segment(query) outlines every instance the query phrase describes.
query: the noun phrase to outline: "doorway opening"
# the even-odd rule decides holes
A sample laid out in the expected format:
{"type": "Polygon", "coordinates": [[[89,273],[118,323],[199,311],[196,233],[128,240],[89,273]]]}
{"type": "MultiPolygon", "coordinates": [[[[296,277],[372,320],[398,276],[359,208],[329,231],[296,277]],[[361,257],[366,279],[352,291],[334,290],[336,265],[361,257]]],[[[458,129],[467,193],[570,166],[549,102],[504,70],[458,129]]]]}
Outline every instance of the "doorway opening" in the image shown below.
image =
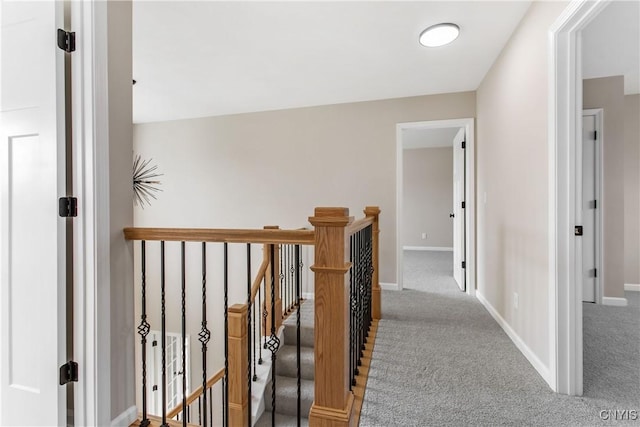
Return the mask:
{"type": "MultiPolygon", "coordinates": [[[[587,384],[586,372],[598,372],[590,377],[591,385],[609,384],[609,390],[622,407],[630,395],[637,402],[637,362],[631,359],[637,355],[636,350],[626,351],[625,342],[637,342],[637,310],[628,317],[622,316],[627,309],[623,273],[627,264],[626,253],[627,217],[632,217],[633,228],[637,229],[637,215],[627,215],[627,199],[637,200],[638,187],[627,196],[627,187],[638,180],[626,180],[627,164],[634,156],[627,157],[627,135],[615,137],[627,126],[627,96],[637,96],[640,79],[638,75],[638,7],[636,2],[573,2],[550,29],[550,132],[549,137],[550,230],[550,267],[549,311],[553,317],[550,327],[551,371],[555,373],[555,392],[580,396],[584,392],[591,397],[603,392],[587,384]],[[588,114],[583,118],[584,108],[607,110],[602,123],[602,193],[596,203],[602,206],[601,233],[600,254],[595,254],[595,263],[601,262],[595,275],[602,280],[591,285],[585,278],[584,247],[592,243],[584,240],[578,228],[586,221],[598,223],[597,217],[589,219],[580,203],[584,197],[583,152],[583,126],[590,126],[588,114]],[[615,348],[622,366],[602,361],[611,348],[615,348]],[[614,18],[616,8],[635,7],[635,11],[621,13],[614,18]],[[603,32],[593,31],[596,23],[610,26],[603,32]],[[609,336],[624,337],[617,344],[608,343],[609,336]],[[624,318],[632,319],[633,326],[626,331],[624,318]],[[603,358],[594,358],[593,350],[600,350],[603,358]],[[604,315],[598,314],[610,309],[604,305],[618,305],[604,315]],[[598,304],[584,304],[583,299],[592,300],[598,304]],[[624,364],[632,366],[633,370],[625,370],[624,364]],[[636,33],[624,35],[626,29],[636,33]],[[625,390],[626,379],[631,386],[625,390]],[[609,321],[611,329],[604,327],[609,321]],[[635,91],[627,91],[635,85],[635,91]],[[619,123],[609,122],[612,118],[619,123]]],[[[637,124],[637,109],[630,122],[637,124]]]]}
{"type": "Polygon", "coordinates": [[[458,289],[471,295],[475,295],[475,261],[474,238],[475,234],[474,171],[474,119],[455,119],[451,120],[403,123],[397,124],[397,277],[398,289],[417,286],[413,276],[428,274],[433,285],[439,281],[450,283],[454,280],[458,289]]]}

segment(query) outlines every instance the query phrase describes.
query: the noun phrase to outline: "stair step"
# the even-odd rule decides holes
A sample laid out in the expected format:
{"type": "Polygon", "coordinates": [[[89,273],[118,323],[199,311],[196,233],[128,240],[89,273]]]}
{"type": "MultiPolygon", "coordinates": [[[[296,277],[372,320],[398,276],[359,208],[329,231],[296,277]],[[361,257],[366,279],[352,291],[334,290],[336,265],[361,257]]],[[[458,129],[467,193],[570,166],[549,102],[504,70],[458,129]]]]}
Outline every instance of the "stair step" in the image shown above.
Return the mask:
{"type": "MultiPolygon", "coordinates": [[[[300,338],[301,347],[305,347],[314,348],[314,330],[313,326],[307,326],[301,325],[300,330],[300,338]]],[[[286,322],[284,324],[284,342],[290,345],[295,345],[297,339],[295,322],[294,324],[286,322]]]]}
{"type": "MultiPolygon", "coordinates": [[[[296,416],[292,416],[278,413],[276,413],[276,426],[281,427],[297,427],[297,420],[296,416]]],[[[272,427],[271,412],[265,411],[261,417],[254,426],[256,427],[272,427]]],[[[307,427],[309,424],[309,420],[306,418],[301,418],[301,426],[307,427]]]]}
{"type": "MultiPolygon", "coordinates": [[[[276,369],[277,375],[286,377],[297,378],[297,358],[296,347],[293,345],[285,345],[278,350],[277,355],[276,369]]],[[[301,378],[307,380],[314,380],[314,349],[309,347],[301,347],[300,361],[301,365],[301,378]]]]}
{"type": "MultiPolygon", "coordinates": [[[[289,415],[295,417],[297,414],[297,379],[278,375],[276,377],[276,413],[289,415]]],[[[314,382],[302,379],[301,382],[301,415],[307,418],[314,399],[314,382]]],[[[265,389],[265,411],[272,411],[271,398],[271,381],[265,389]]]]}

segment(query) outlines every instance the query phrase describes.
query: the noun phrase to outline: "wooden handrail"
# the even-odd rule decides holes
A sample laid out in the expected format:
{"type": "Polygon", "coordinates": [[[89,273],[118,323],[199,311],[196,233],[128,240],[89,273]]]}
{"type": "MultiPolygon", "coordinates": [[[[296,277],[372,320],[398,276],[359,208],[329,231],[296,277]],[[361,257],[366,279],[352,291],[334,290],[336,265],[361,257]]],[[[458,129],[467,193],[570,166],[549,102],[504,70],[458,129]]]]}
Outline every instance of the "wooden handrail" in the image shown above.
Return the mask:
{"type": "Polygon", "coordinates": [[[346,231],[348,235],[352,235],[372,224],[374,223],[375,218],[371,216],[367,216],[367,217],[362,218],[353,222],[348,226],[346,231]]]}
{"type": "Polygon", "coordinates": [[[262,281],[263,280],[269,265],[269,260],[266,256],[260,267],[252,285],[251,292],[251,300],[252,304],[255,299],[257,293],[262,281]]]}
{"type": "MultiPolygon", "coordinates": [[[[223,378],[226,370],[222,368],[215,374],[208,379],[206,385],[206,389],[213,387],[217,382],[223,378]]],[[[186,405],[187,407],[196,400],[199,396],[203,394],[206,390],[204,390],[201,384],[200,386],[191,393],[186,399],[186,405]]],[[[182,403],[181,403],[166,414],[167,419],[171,419],[180,413],[183,409],[182,403]]]]}
{"type": "Polygon", "coordinates": [[[292,230],[270,229],[208,229],[186,228],[148,228],[131,227],[123,229],[126,240],[167,241],[218,242],[239,243],[282,244],[291,244],[314,245],[315,234],[314,230],[292,230]]]}

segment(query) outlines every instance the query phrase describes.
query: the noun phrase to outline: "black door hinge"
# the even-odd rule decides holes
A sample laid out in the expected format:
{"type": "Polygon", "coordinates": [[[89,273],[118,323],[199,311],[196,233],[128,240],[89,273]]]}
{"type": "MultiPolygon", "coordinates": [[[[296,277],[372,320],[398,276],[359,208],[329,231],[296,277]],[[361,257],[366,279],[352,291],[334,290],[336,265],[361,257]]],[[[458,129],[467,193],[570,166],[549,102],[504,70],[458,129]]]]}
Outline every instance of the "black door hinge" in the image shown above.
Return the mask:
{"type": "Polygon", "coordinates": [[[466,203],[465,205],[465,200],[464,202],[463,200],[461,205],[462,209],[465,209],[466,203]]]}
{"type": "Polygon", "coordinates": [[[60,367],[60,380],[59,378],[60,385],[64,385],[70,382],[78,382],[78,363],[73,361],[69,361],[69,362],[65,364],[60,367]]]}
{"type": "Polygon", "coordinates": [[[598,141],[597,140],[597,138],[598,134],[597,131],[594,131],[594,140],[598,141]]]}
{"type": "Polygon", "coordinates": [[[158,343],[157,340],[153,340],[152,342],[152,346],[154,347],[157,346],[158,343]]]}
{"type": "Polygon", "coordinates": [[[598,277],[598,272],[597,268],[594,268],[593,271],[593,277],[596,278],[598,277]]]}
{"type": "Polygon", "coordinates": [[[77,217],[77,198],[69,196],[67,197],[63,197],[59,199],[59,216],[66,218],[73,217],[77,217]]]}
{"type": "Polygon", "coordinates": [[[462,141],[461,148],[464,149],[466,148],[466,141],[462,141]]]}
{"type": "Polygon", "coordinates": [[[464,261],[462,261],[461,265],[464,270],[466,267],[466,262],[464,261]]]}
{"type": "Polygon", "coordinates": [[[76,49],[76,41],[75,32],[69,32],[58,28],[57,37],[57,41],[58,47],[66,52],[74,52],[76,49]]]}
{"type": "Polygon", "coordinates": [[[583,226],[575,226],[575,230],[574,232],[575,236],[583,236],[583,226]]]}

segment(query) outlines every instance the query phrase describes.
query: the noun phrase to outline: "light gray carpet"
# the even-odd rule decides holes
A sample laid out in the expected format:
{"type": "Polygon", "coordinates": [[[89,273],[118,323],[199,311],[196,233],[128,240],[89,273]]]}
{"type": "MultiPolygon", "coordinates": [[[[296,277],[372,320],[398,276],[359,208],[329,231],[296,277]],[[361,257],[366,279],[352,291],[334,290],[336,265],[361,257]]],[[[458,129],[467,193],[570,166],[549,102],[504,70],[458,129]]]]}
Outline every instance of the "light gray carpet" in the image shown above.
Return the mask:
{"type": "MultiPolygon", "coordinates": [[[[601,409],[619,409],[640,410],[637,397],[625,406],[614,400],[602,396],[570,397],[553,393],[547,385],[478,301],[459,291],[454,281],[443,272],[451,262],[442,259],[446,253],[405,252],[405,285],[408,289],[401,292],[383,291],[383,319],[379,324],[371,368],[360,421],[360,426],[464,426],[471,425],[494,426],[498,425],[575,426],[614,425],[613,421],[603,422],[599,416],[601,409]],[[429,263],[429,255],[433,255],[433,263],[429,263]]],[[[624,421],[626,425],[639,423],[624,421]]]]}
{"type": "Polygon", "coordinates": [[[639,409],[640,395],[640,292],[625,292],[625,296],[630,304],[626,307],[613,307],[587,303],[583,303],[584,389],[584,395],[618,402],[620,407],[639,409]]]}

